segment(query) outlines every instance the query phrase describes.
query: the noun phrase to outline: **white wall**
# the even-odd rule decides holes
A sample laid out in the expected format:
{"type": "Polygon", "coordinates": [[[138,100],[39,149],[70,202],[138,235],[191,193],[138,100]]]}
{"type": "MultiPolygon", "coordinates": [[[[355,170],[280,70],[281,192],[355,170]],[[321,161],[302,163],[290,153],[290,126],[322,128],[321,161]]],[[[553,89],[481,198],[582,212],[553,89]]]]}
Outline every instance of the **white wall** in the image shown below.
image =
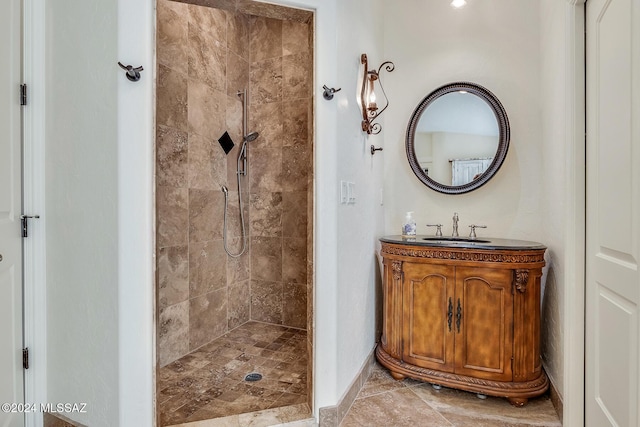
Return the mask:
{"type": "Polygon", "coordinates": [[[396,64],[396,71],[386,79],[386,88],[391,104],[385,115],[385,234],[397,234],[406,211],[414,211],[419,233],[431,233],[424,224],[437,222],[445,224],[443,233],[450,233],[452,213],[459,212],[461,233],[465,233],[469,224],[480,224],[489,226],[480,235],[538,240],[543,240],[541,214],[541,151],[539,23],[537,19],[539,2],[504,0],[471,1],[461,9],[453,9],[448,1],[428,2],[420,0],[403,0],[385,3],[384,51],[386,56],[396,64]],[[479,189],[467,194],[453,196],[440,194],[422,185],[410,169],[405,152],[406,127],[413,110],[424,97],[438,87],[454,81],[470,81],[484,86],[496,95],[505,108],[510,121],[511,139],[508,155],[502,167],[491,181],[479,189]]]}
{"type": "MultiPolygon", "coordinates": [[[[362,116],[357,101],[359,94],[358,82],[361,71],[360,57],[363,52],[368,55],[370,69],[376,69],[387,58],[382,55],[384,25],[382,17],[382,0],[358,0],[345,1],[340,0],[337,7],[338,49],[335,60],[338,65],[338,79],[335,84],[342,89],[333,100],[338,109],[337,134],[337,172],[338,179],[355,183],[356,203],[352,205],[340,205],[338,209],[338,224],[337,247],[338,258],[337,327],[336,331],[338,358],[337,375],[337,398],[343,394],[374,347],[375,341],[376,302],[376,274],[377,264],[375,253],[377,237],[383,234],[383,207],[379,201],[384,178],[384,161],[387,151],[378,152],[372,157],[370,153],[370,145],[383,146],[384,131],[378,135],[367,136],[361,129],[362,116]]],[[[386,82],[400,76],[382,71],[382,81],[386,82]]],[[[318,283],[319,288],[324,284],[318,283]]]]}
{"type": "Polygon", "coordinates": [[[388,6],[385,15],[388,30],[385,37],[385,53],[396,63],[398,71],[407,69],[406,78],[388,84],[388,93],[393,105],[386,117],[386,193],[385,232],[397,234],[405,211],[415,211],[420,233],[431,233],[423,227],[428,221],[445,223],[445,233],[450,232],[450,219],[454,210],[460,213],[462,228],[471,223],[489,225],[486,235],[537,240],[548,246],[547,258],[548,268],[543,298],[542,350],[545,368],[561,396],[564,390],[563,344],[564,312],[567,277],[576,277],[571,266],[565,268],[567,245],[567,193],[571,184],[567,177],[569,145],[567,130],[572,119],[567,112],[567,91],[575,77],[567,67],[568,41],[567,12],[570,2],[551,0],[536,2],[501,0],[474,2],[459,10],[452,9],[447,2],[426,3],[415,0],[404,0],[388,6]],[[440,85],[457,80],[468,80],[485,86],[499,98],[507,112],[511,127],[511,141],[508,155],[500,171],[488,184],[469,194],[456,196],[441,195],[421,185],[410,170],[406,159],[404,143],[407,122],[414,108],[423,97],[440,85]]]}
{"type": "Polygon", "coordinates": [[[584,293],[585,151],[584,35],[584,0],[543,0],[540,4],[541,95],[542,127],[542,169],[544,240],[548,247],[548,271],[542,307],[543,325],[542,331],[543,359],[546,371],[564,402],[564,425],[583,425],[584,351],[584,293]]]}
{"type": "Polygon", "coordinates": [[[142,1],[118,0],[117,48],[118,59],[126,64],[143,65],[142,79],[135,83],[128,81],[122,71],[113,64],[109,64],[112,72],[118,75],[118,246],[119,334],[119,427],[151,426],[155,418],[154,405],[155,332],[153,323],[155,303],[154,294],[155,263],[154,256],[155,237],[154,194],[154,104],[154,81],[155,1],[142,1]]]}
{"type": "Polygon", "coordinates": [[[118,315],[118,221],[117,76],[112,66],[117,62],[117,0],[90,2],[79,0],[61,0],[46,3],[47,44],[46,49],[46,215],[47,242],[46,247],[47,295],[47,398],[50,403],[87,403],[87,414],[64,414],[77,421],[96,427],[110,427],[118,425],[119,413],[118,390],[118,315]]]}
{"type": "Polygon", "coordinates": [[[565,294],[564,278],[565,262],[565,215],[565,192],[568,184],[565,179],[566,155],[565,129],[567,118],[566,113],[566,104],[564,99],[566,80],[565,69],[564,18],[565,2],[556,0],[543,0],[540,4],[540,16],[541,28],[540,35],[541,67],[542,155],[542,198],[543,240],[547,247],[547,264],[548,268],[542,306],[542,351],[545,368],[551,380],[561,395],[564,389],[563,372],[563,310],[565,294]]]}

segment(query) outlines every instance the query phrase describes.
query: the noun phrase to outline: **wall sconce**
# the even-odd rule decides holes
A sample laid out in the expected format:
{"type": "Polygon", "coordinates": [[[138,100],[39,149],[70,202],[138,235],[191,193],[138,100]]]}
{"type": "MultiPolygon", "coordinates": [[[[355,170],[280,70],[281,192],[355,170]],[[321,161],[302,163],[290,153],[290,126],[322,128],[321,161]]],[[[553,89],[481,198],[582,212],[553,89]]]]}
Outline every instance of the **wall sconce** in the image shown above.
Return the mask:
{"type": "Polygon", "coordinates": [[[364,71],[361,92],[361,105],[363,118],[362,125],[362,130],[368,134],[378,134],[382,128],[380,124],[374,122],[389,105],[388,99],[381,83],[379,80],[380,71],[384,68],[387,72],[392,72],[395,68],[393,62],[387,61],[381,64],[377,70],[369,70],[367,55],[363,53],[361,56],[361,61],[364,71]],[[380,108],[378,106],[379,101],[375,92],[375,82],[378,81],[379,92],[384,98],[384,107],[380,108]]]}

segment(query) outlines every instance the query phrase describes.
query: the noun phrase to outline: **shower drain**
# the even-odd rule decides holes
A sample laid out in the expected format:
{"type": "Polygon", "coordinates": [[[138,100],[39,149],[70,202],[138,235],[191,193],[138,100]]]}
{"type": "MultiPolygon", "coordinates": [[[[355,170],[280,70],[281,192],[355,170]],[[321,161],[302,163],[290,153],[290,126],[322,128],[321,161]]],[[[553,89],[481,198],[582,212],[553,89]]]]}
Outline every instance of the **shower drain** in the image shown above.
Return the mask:
{"type": "Polygon", "coordinates": [[[258,381],[262,379],[262,374],[258,373],[251,373],[247,375],[246,374],[245,381],[253,382],[258,381]]]}

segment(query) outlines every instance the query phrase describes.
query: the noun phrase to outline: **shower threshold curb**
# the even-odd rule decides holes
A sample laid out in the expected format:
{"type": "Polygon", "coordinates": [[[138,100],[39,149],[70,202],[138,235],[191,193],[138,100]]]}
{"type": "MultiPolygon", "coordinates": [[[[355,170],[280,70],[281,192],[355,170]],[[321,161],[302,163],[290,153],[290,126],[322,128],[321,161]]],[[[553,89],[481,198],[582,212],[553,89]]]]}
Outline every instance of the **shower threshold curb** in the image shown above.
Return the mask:
{"type": "Polygon", "coordinates": [[[211,419],[172,425],[166,427],[245,427],[249,426],[254,427],[274,427],[278,426],[299,427],[312,427],[317,426],[315,419],[311,418],[311,411],[306,403],[275,408],[211,419]]]}

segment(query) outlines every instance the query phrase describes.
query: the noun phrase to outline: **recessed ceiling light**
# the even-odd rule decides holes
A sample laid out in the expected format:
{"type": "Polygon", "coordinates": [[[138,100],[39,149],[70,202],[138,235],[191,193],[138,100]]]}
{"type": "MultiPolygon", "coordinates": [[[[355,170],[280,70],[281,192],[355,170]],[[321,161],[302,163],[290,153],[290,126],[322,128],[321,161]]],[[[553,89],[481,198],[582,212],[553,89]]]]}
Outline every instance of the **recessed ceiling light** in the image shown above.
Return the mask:
{"type": "Polygon", "coordinates": [[[451,5],[451,6],[455,8],[460,8],[467,4],[466,0],[452,0],[451,5]]]}

